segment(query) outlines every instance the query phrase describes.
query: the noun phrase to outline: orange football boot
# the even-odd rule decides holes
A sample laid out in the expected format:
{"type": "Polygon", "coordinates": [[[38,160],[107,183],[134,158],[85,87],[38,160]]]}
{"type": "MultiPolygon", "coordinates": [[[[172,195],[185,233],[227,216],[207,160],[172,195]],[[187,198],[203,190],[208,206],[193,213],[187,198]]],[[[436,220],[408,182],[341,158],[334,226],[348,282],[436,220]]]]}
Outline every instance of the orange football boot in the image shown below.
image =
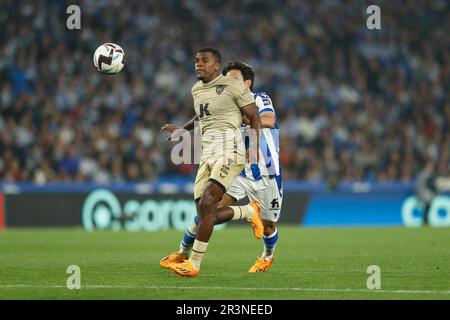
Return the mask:
{"type": "Polygon", "coordinates": [[[184,254],[179,252],[175,252],[163,258],[160,262],[160,264],[163,268],[170,269],[170,265],[176,263],[180,263],[188,259],[188,257],[184,254]]]}
{"type": "Polygon", "coordinates": [[[264,230],[264,226],[260,215],[260,206],[258,202],[257,201],[253,201],[248,204],[253,207],[254,211],[254,213],[252,217],[247,219],[247,221],[251,223],[253,231],[254,234],[257,239],[262,239],[264,230]]]}
{"type": "Polygon", "coordinates": [[[198,275],[200,271],[200,270],[195,268],[192,262],[188,259],[180,263],[175,263],[170,265],[170,269],[174,271],[176,273],[181,276],[194,277],[198,275]]]}
{"type": "Polygon", "coordinates": [[[273,262],[273,258],[271,258],[268,260],[266,260],[263,258],[258,257],[258,259],[255,263],[249,270],[248,272],[253,272],[251,273],[258,272],[265,272],[269,269],[273,262]]]}

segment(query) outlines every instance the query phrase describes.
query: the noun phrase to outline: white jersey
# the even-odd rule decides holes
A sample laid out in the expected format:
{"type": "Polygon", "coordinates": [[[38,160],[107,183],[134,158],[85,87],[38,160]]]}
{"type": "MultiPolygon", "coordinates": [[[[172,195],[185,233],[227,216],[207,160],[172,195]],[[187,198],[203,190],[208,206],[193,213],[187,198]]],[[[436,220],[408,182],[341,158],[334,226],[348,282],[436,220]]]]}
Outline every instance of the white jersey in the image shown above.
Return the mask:
{"type": "MultiPolygon", "coordinates": [[[[247,164],[241,174],[241,176],[254,180],[260,180],[262,176],[276,177],[277,183],[280,183],[279,188],[281,188],[281,171],[279,159],[279,131],[277,121],[275,122],[274,128],[262,128],[262,133],[260,137],[259,160],[258,164],[252,164],[254,165],[247,164]]],[[[261,115],[267,112],[272,112],[275,116],[275,121],[276,119],[276,114],[270,97],[265,92],[260,92],[258,93],[253,93],[254,99],[260,115],[261,115]]],[[[242,126],[246,150],[249,146],[249,136],[248,131],[250,126],[246,125],[242,126]]]]}

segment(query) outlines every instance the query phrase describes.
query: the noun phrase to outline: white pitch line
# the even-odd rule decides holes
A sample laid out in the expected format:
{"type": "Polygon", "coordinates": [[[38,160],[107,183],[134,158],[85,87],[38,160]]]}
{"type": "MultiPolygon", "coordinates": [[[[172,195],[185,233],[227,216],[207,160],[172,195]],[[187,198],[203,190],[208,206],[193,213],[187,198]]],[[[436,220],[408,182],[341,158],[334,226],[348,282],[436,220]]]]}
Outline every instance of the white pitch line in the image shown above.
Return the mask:
{"type": "MultiPolygon", "coordinates": [[[[412,294],[450,294],[450,290],[446,291],[428,290],[388,290],[376,289],[372,290],[366,289],[343,289],[321,288],[304,288],[298,287],[276,288],[237,287],[206,286],[195,286],[191,287],[185,286],[144,286],[122,285],[81,285],[81,289],[85,288],[86,289],[172,289],[195,290],[219,290],[242,291],[259,291],[263,290],[268,291],[288,291],[321,292],[353,293],[379,293],[412,294]]],[[[63,285],[38,285],[16,284],[10,285],[0,285],[0,289],[17,288],[67,288],[63,285]]]]}
{"type": "Polygon", "coordinates": [[[350,292],[371,293],[375,292],[388,293],[423,293],[436,294],[434,293],[443,294],[450,294],[450,290],[448,291],[419,290],[384,290],[354,289],[341,289],[319,288],[302,288],[298,287],[276,288],[268,288],[236,287],[222,287],[218,286],[214,287],[191,287],[169,286],[149,286],[146,288],[159,289],[157,288],[172,289],[203,289],[226,290],[253,291],[267,290],[268,291],[298,291],[333,292],[350,292]]]}

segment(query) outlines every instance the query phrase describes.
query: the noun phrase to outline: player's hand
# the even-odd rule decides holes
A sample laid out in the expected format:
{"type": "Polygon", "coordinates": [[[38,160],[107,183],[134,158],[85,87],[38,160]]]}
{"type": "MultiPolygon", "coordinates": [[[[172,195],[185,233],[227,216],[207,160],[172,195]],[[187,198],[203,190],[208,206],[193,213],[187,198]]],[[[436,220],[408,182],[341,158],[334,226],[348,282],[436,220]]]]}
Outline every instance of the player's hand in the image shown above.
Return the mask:
{"type": "Polygon", "coordinates": [[[167,131],[171,133],[178,129],[180,129],[179,127],[173,124],[166,124],[159,130],[163,131],[167,131]]]}
{"type": "Polygon", "coordinates": [[[250,125],[250,120],[244,115],[242,120],[242,124],[246,125],[250,125]]]}
{"type": "Polygon", "coordinates": [[[180,136],[183,131],[182,128],[180,128],[177,126],[173,124],[166,124],[162,127],[161,127],[160,131],[166,131],[171,133],[170,137],[167,138],[168,141],[173,140],[178,137],[180,136]]]}

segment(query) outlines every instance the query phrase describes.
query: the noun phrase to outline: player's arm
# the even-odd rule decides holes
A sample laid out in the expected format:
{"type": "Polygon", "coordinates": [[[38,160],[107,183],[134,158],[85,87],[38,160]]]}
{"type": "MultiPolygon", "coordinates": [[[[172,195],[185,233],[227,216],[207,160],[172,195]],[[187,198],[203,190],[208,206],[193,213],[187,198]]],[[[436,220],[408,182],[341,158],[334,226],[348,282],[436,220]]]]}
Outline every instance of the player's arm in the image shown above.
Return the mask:
{"type": "Polygon", "coordinates": [[[187,130],[189,131],[194,129],[195,123],[197,120],[198,122],[198,117],[196,114],[193,118],[184,125],[183,125],[182,129],[187,130]]]}
{"type": "Polygon", "coordinates": [[[174,136],[173,134],[166,140],[170,140],[173,139],[177,137],[181,134],[183,130],[187,130],[189,131],[193,129],[194,129],[195,122],[198,120],[198,116],[196,114],[193,118],[181,127],[179,127],[173,124],[166,124],[159,130],[164,131],[166,131],[172,133],[173,133],[178,130],[180,131],[176,133],[175,134],[174,136]]]}
{"type": "Polygon", "coordinates": [[[264,128],[274,128],[275,126],[275,120],[276,122],[275,116],[273,112],[266,112],[262,114],[260,114],[260,116],[263,129],[264,128]]]}
{"type": "Polygon", "coordinates": [[[252,164],[257,163],[259,159],[259,141],[260,131],[262,127],[261,120],[258,109],[254,102],[246,106],[241,109],[245,117],[247,117],[250,126],[252,130],[252,134],[250,136],[249,161],[252,164]]]}
{"type": "MultiPolygon", "coordinates": [[[[266,112],[262,114],[260,114],[262,128],[274,128],[275,126],[275,121],[276,121],[274,113],[270,112],[266,112]]],[[[243,123],[249,125],[250,125],[249,119],[245,116],[243,118],[243,123]]]]}

